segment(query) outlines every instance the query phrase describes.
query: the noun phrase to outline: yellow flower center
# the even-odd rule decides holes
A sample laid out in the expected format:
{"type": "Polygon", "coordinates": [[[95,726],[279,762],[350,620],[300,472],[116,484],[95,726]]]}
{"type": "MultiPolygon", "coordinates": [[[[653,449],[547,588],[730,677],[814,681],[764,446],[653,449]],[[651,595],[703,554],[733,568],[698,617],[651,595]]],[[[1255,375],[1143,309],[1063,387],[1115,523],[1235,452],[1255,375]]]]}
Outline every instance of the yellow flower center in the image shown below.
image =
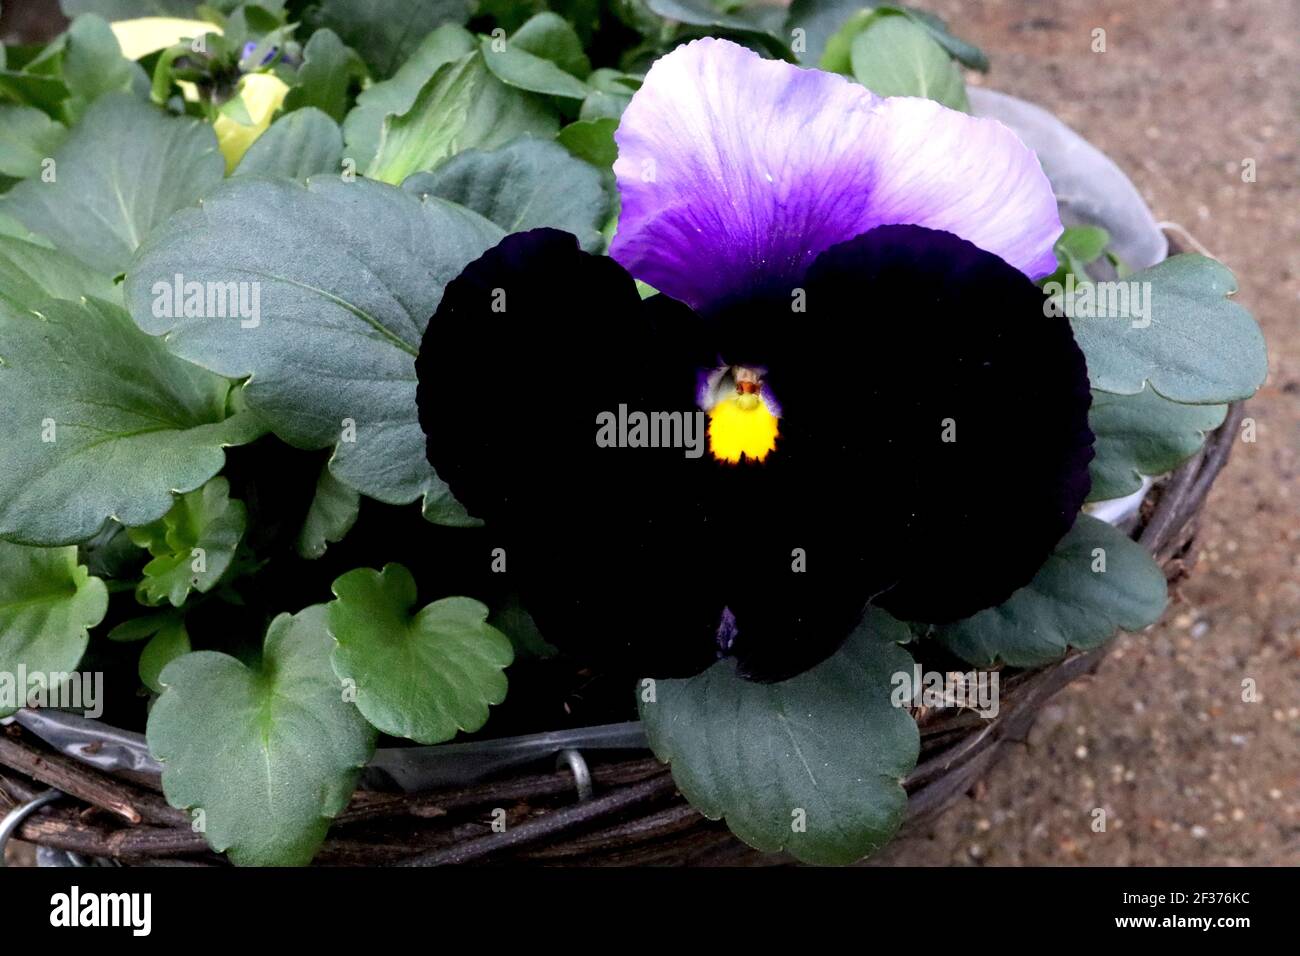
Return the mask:
{"type": "Polygon", "coordinates": [[[736,395],[716,403],[709,412],[708,438],[711,453],[717,460],[738,463],[743,459],[762,461],[776,446],[779,419],[773,414],[754,391],[742,391],[736,395]]]}

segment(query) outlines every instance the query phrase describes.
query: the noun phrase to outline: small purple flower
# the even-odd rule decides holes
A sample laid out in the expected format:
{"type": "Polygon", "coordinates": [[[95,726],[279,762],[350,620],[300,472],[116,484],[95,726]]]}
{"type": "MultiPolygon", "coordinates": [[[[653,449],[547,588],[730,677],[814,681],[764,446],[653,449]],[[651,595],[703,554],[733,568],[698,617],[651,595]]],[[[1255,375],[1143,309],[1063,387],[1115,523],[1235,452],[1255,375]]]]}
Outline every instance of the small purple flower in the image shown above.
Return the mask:
{"type": "Polygon", "coordinates": [[[622,202],[619,225],[609,253],[636,277],[699,310],[761,287],[794,287],[820,252],[882,224],[912,224],[955,233],[1037,279],[1056,269],[1053,245],[1062,230],[1053,191],[1034,154],[1007,128],[994,120],[972,117],[918,97],[881,98],[841,76],[763,58],[730,41],[708,38],[686,44],[656,61],[624,113],[616,135],[619,155],[614,167],[622,202]]]}

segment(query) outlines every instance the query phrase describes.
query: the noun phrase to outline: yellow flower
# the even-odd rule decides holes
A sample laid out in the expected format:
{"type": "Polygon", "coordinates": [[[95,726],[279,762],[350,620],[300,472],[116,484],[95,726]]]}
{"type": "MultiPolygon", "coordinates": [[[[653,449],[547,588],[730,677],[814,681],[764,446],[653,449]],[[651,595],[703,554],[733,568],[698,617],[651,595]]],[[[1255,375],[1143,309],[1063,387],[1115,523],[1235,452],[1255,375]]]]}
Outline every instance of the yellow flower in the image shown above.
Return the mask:
{"type": "Polygon", "coordinates": [[[255,140],[268,128],[275,113],[281,106],[290,87],[273,74],[252,73],[242,77],[237,92],[251,123],[246,124],[225,113],[218,116],[214,125],[220,148],[226,162],[227,173],[231,172],[255,140]]]}
{"type": "Polygon", "coordinates": [[[163,17],[145,17],[135,19],[115,21],[110,25],[124,56],[134,61],[187,39],[191,39],[208,33],[221,35],[223,31],[221,27],[205,21],[163,17]]]}

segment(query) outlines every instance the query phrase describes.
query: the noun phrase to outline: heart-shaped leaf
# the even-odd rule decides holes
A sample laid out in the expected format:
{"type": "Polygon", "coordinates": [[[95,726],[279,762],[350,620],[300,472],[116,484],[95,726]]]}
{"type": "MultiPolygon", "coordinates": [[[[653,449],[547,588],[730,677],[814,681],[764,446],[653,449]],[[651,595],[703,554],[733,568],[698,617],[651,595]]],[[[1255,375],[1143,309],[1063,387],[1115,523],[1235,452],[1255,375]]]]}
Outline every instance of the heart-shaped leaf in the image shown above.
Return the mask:
{"type": "Polygon", "coordinates": [[[1096,436],[1096,454],[1090,466],[1092,485],[1089,501],[1097,501],[1118,498],[1134,493],[1141,487],[1143,476],[1157,476],[1170,471],[1201,449],[1207,434],[1221,425],[1227,413],[1227,405],[1187,405],[1168,401],[1148,388],[1134,395],[1123,395],[1094,391],[1089,416],[1089,424],[1096,436]]]}
{"type": "MultiPolygon", "coordinates": [[[[390,183],[399,183],[416,171],[433,169],[453,154],[467,148],[493,148],[525,134],[548,138],[558,131],[558,117],[540,100],[499,80],[485,65],[485,54],[473,53],[439,67],[424,86],[407,112],[385,118],[377,154],[366,170],[367,177],[390,183]]],[[[581,81],[568,77],[574,83],[586,90],[581,81]]]]}
{"type": "Polygon", "coordinates": [[[29,678],[39,675],[52,682],[56,676],[74,671],[81,659],[88,641],[88,629],[100,623],[108,608],[107,586],[78,563],[76,547],[36,548],[0,541],[0,717],[7,716],[23,706],[31,685],[30,680],[18,686],[18,673],[24,668],[29,678]]]}
{"type": "Polygon", "coordinates": [[[609,203],[597,171],[556,143],[524,137],[493,151],[469,150],[459,153],[432,172],[417,173],[405,181],[402,187],[419,195],[434,195],[475,210],[510,233],[551,226],[574,234],[586,251],[597,251],[602,243],[600,229],[608,215],[609,203]]]}
{"type": "Polygon", "coordinates": [[[162,341],[141,333],[122,308],[94,299],[80,303],[50,300],[36,313],[19,313],[0,307],[0,337],[4,357],[0,365],[0,444],[6,458],[0,472],[0,536],[26,543],[53,545],[88,540],[111,517],[129,526],[141,526],[161,518],[173,505],[173,492],[188,492],[200,486],[224,467],[224,447],[250,442],[265,432],[265,426],[249,412],[227,415],[232,383],[171,355],[162,341]]]}
{"type": "Polygon", "coordinates": [[[653,751],[671,766],[676,784],[693,806],[710,819],[724,818],[737,837],[765,852],[785,850],[808,863],[846,864],[866,856],[887,842],[903,819],[907,798],[901,782],[915,765],[919,750],[919,731],[908,712],[891,704],[891,679],[896,672],[912,673],[912,659],[898,643],[910,639],[907,627],[874,609],[837,653],[813,669],[782,683],[760,684],[740,679],[729,661],[720,661],[695,678],[640,682],[640,712],[653,751]]]}
{"type": "Polygon", "coordinates": [[[1003,605],[936,629],[934,635],[956,654],[976,666],[990,666],[999,661],[1012,666],[1033,667],[1060,659],[1070,647],[1086,650],[1100,646],[1120,628],[1135,632],[1159,620],[1168,600],[1164,574],[1146,550],[1111,525],[1082,514],[1029,584],[1014,593],[1003,605]]]}
{"type": "Polygon", "coordinates": [[[192,204],[223,177],[224,165],[212,128],[194,119],[175,117],[129,94],[109,94],[96,101],[54,154],[56,178],[50,183],[39,177],[22,181],[0,200],[0,212],[18,220],[38,235],[49,237],[60,250],[74,256],[98,272],[111,276],[122,272],[145,237],[175,210],[192,204]]]}
{"type": "Polygon", "coordinates": [[[330,631],[337,642],[332,661],[337,677],[355,687],[356,706],[371,724],[384,732],[432,745],[449,739],[459,730],[476,731],[488,720],[489,706],[504,700],[508,683],[503,670],[514,660],[509,638],[486,623],[488,607],[464,596],[439,599],[412,614],[417,598],[415,580],[403,566],[389,563],[380,573],[363,567],[337,578],[332,587],[337,598],[328,605],[330,631]]]}
{"type": "Polygon", "coordinates": [[[344,141],[341,130],[331,118],[319,110],[308,107],[287,114],[279,118],[250,146],[233,174],[304,179],[313,175],[340,172],[344,141]]]}
{"type": "Polygon", "coordinates": [[[139,547],[147,549],[153,558],[143,569],[144,577],[136,592],[144,603],[155,605],[168,601],[175,607],[182,606],[191,589],[205,593],[213,588],[229,568],[245,529],[246,510],[242,502],[229,498],[229,481],[218,476],[200,488],[181,496],[164,517],[143,527],[129,529],[131,540],[139,547]]]}
{"type": "Polygon", "coordinates": [[[126,280],[126,296],[136,322],[151,335],[166,335],[167,347],[180,356],[232,378],[253,377],[244,390],[248,403],[283,440],[302,448],[336,447],[331,467],[334,476],[358,491],[388,503],[403,504],[423,497],[426,515],[437,522],[466,524],[470,520],[429,466],[416,408],[414,359],[445,284],[502,236],[499,228],[470,211],[435,198],[420,199],[399,189],[368,181],[312,180],[306,183],[235,178],[207,196],[201,208],[182,212],[149,239],[126,280]],[[242,319],[155,313],[155,285],[170,289],[177,274],[187,283],[245,283],[258,294],[259,314],[255,328],[242,319]]]}
{"type": "Polygon", "coordinates": [[[1118,394],[1137,394],[1147,384],[1170,401],[1193,404],[1217,404],[1247,398],[1262,384],[1268,369],[1263,334],[1248,311],[1229,298],[1238,288],[1233,274],[1221,263],[1200,255],[1183,253],[1113,284],[1092,284],[1094,303],[1083,310],[1077,296],[1075,310],[1091,314],[1101,311],[1109,317],[1071,317],[1075,337],[1087,358],[1090,380],[1095,389],[1118,394]],[[1096,308],[1104,296],[1106,308],[1096,308]]]}
{"type": "Polygon", "coordinates": [[[149,714],[147,733],[150,750],[163,765],[162,781],[167,800],[175,807],[201,810],[208,845],[240,865],[306,865],[323,841],[331,819],[344,808],[356,784],[359,771],[373,753],[375,732],[348,701],[328,662],[332,643],[326,628],[324,607],[317,605],[294,615],[282,614],[269,624],[261,665],[253,669],[225,654],[202,650],[176,658],[160,674],[164,690],[149,714]]]}

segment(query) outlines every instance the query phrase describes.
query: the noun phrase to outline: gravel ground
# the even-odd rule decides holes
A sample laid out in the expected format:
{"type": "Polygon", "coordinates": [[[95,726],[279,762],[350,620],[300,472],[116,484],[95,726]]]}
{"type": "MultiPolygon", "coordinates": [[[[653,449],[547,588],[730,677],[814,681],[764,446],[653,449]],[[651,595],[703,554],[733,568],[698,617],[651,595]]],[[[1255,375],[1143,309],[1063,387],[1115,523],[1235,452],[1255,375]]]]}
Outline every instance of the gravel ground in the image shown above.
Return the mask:
{"type": "MultiPolygon", "coordinates": [[[[921,4],[945,15],[957,33],[989,51],[995,65],[983,82],[1045,105],[1111,155],[1132,177],[1159,218],[1179,223],[1238,275],[1241,301],[1257,315],[1270,342],[1270,381],[1250,406],[1259,440],[1239,443],[1202,516],[1198,567],[1175,596],[1165,623],[1141,635],[1123,635],[1096,676],[1066,689],[1043,713],[1027,744],[1004,759],[984,783],[922,834],[894,845],[877,859],[881,864],[1300,865],[1300,589],[1296,476],[1300,431],[1300,309],[1300,156],[1295,135],[1300,109],[1300,8],[1290,0],[1157,0],[1102,2],[951,2],[921,4]],[[1106,53],[1091,53],[1092,30],[1106,30],[1106,53]],[[1241,701],[1245,677],[1259,688],[1257,702],[1241,701]],[[1255,159],[1256,182],[1241,181],[1244,159],[1255,159]],[[1106,832],[1092,831],[1095,808],[1106,810],[1106,832]]],[[[30,848],[12,848],[29,860],[30,848]]]]}

